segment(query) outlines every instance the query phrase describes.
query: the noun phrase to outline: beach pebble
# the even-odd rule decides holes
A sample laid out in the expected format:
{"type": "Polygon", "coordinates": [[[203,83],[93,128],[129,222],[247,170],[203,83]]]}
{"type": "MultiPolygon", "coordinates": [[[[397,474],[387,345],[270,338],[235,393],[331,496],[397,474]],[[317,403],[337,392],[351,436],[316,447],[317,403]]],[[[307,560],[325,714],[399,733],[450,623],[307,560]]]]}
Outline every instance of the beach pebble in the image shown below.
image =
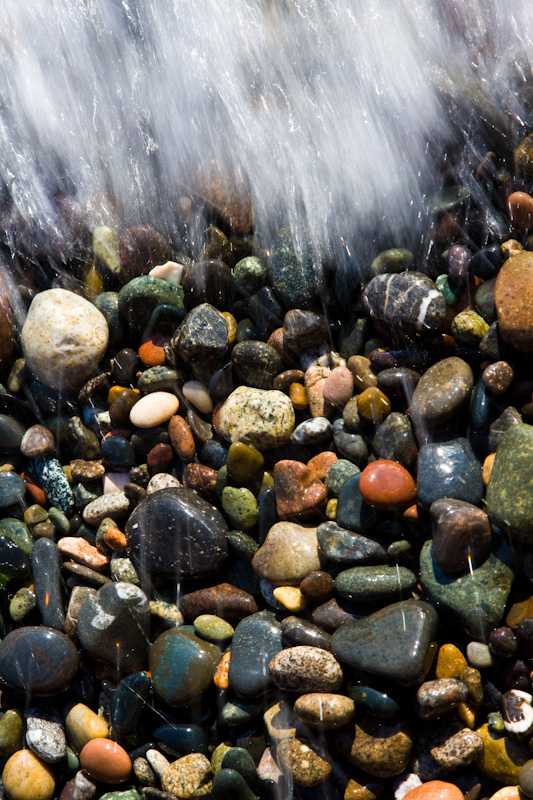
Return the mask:
{"type": "Polygon", "coordinates": [[[370,464],[362,471],[359,483],[359,490],[364,501],[376,508],[383,510],[397,510],[412,504],[416,496],[416,484],[409,472],[400,464],[394,461],[379,459],[370,464]]]}
{"type": "Polygon", "coordinates": [[[442,325],[446,311],[446,304],[438,288],[428,277],[418,272],[406,272],[377,275],[367,285],[363,294],[363,301],[367,310],[371,317],[409,329],[426,332],[437,331],[442,325]]]}
{"type": "Polygon", "coordinates": [[[293,407],[288,397],[281,392],[275,390],[269,391],[241,386],[228,397],[220,410],[218,427],[221,434],[225,439],[231,442],[241,441],[260,450],[264,450],[281,446],[288,441],[294,429],[295,419],[293,407]]]}
{"type": "Polygon", "coordinates": [[[498,274],[494,291],[494,298],[498,319],[498,331],[503,340],[520,351],[528,353],[533,351],[533,317],[531,313],[532,288],[531,279],[533,272],[533,257],[529,251],[521,251],[505,262],[498,274]]]}
{"type": "Polygon", "coordinates": [[[275,585],[297,585],[308,575],[322,567],[319,554],[316,528],[307,528],[292,522],[277,522],[269,531],[263,545],[257,552],[252,561],[252,567],[259,577],[275,585]]]}
{"type": "Polygon", "coordinates": [[[143,397],[131,408],[130,415],[130,421],[133,426],[144,429],[153,428],[167,421],[177,412],[179,405],[179,401],[178,397],[168,392],[153,392],[143,397]]]}
{"type": "Polygon", "coordinates": [[[83,703],[76,703],[67,713],[65,719],[65,727],[68,739],[72,747],[79,752],[91,739],[107,738],[109,734],[108,726],[102,718],[83,703]]]}
{"type": "Polygon", "coordinates": [[[83,511],[83,518],[86,523],[96,527],[107,517],[118,519],[122,518],[130,510],[130,503],[129,499],[125,493],[121,491],[116,491],[101,495],[86,505],[83,511]]]}
{"type": "Polygon", "coordinates": [[[7,760],[2,773],[2,780],[3,788],[9,800],[51,800],[55,791],[55,779],[51,768],[43,762],[29,750],[20,750],[7,760]]]}
{"type": "Polygon", "coordinates": [[[332,766],[323,756],[316,752],[306,743],[296,739],[286,739],[279,744],[276,751],[277,761],[283,773],[291,776],[296,784],[303,787],[312,787],[322,784],[331,776],[332,766]]]}
{"type": "Polygon", "coordinates": [[[80,296],[64,289],[57,288],[38,293],[32,302],[21,335],[21,343],[24,355],[29,366],[43,384],[58,390],[79,389],[97,367],[108,345],[109,332],[106,319],[94,305],[80,296]]]}
{"type": "Polygon", "coordinates": [[[438,780],[435,780],[424,783],[420,786],[413,789],[403,796],[403,800],[463,800],[464,795],[456,785],[438,780]]]}
{"type": "Polygon", "coordinates": [[[26,741],[31,750],[42,760],[48,763],[56,763],[66,758],[67,746],[65,732],[59,716],[53,711],[40,707],[32,706],[26,714],[26,741]]]}
{"type": "Polygon", "coordinates": [[[343,679],[343,673],[339,664],[332,654],[317,647],[299,646],[284,649],[273,658],[269,665],[270,675],[273,682],[279,689],[300,692],[334,692],[339,689],[343,679]]]}
{"type": "Polygon", "coordinates": [[[132,766],[131,761],[126,751],[117,743],[105,738],[95,738],[85,744],[80,753],[80,763],[83,769],[94,779],[105,783],[118,784],[127,781],[131,773],[132,766]]]}

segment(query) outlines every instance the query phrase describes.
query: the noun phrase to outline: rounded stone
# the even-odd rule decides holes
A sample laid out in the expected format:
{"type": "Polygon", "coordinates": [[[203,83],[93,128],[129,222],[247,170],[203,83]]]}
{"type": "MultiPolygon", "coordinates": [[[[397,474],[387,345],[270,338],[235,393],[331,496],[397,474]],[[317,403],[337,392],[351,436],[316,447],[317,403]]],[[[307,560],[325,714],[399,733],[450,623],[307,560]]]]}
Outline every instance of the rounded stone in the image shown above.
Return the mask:
{"type": "Polygon", "coordinates": [[[276,752],[277,759],[281,769],[285,774],[290,775],[296,784],[303,787],[313,787],[325,782],[331,776],[332,766],[323,756],[316,752],[306,743],[297,739],[286,739],[279,743],[276,752]]]}
{"type": "Polygon", "coordinates": [[[7,760],[2,773],[2,780],[3,788],[9,800],[51,800],[55,791],[55,779],[51,768],[43,762],[29,750],[20,750],[7,760]]]}
{"type": "Polygon", "coordinates": [[[136,427],[144,429],[156,427],[169,420],[177,411],[179,407],[179,400],[177,396],[166,392],[153,392],[138,400],[131,409],[129,417],[131,424],[136,427]]]}
{"type": "Polygon", "coordinates": [[[260,450],[280,447],[288,442],[293,431],[295,423],[294,409],[290,400],[285,394],[276,390],[269,391],[242,386],[231,393],[220,409],[218,428],[221,435],[230,442],[243,442],[260,450]]]}
{"type": "Polygon", "coordinates": [[[446,314],[446,304],[442,295],[434,283],[426,276],[414,270],[405,272],[379,275],[373,278],[366,287],[363,294],[363,301],[370,316],[387,323],[426,333],[439,330],[446,314]]]}
{"type": "Polygon", "coordinates": [[[189,631],[177,628],[166,631],[157,638],[150,648],[149,659],[149,667],[151,672],[154,691],[163,700],[173,706],[186,706],[199,697],[212,683],[215,672],[220,660],[221,652],[217,646],[201,639],[189,631]]]}
{"type": "Polygon", "coordinates": [[[65,719],[65,726],[68,738],[71,745],[76,751],[81,751],[84,746],[91,740],[105,738],[109,737],[109,731],[106,722],[87,706],[82,703],[77,703],[70,708],[65,719]]]}
{"type": "Polygon", "coordinates": [[[145,569],[177,579],[203,577],[218,572],[227,554],[227,526],[221,513],[191,490],[182,488],[169,488],[148,495],[133,511],[126,526],[126,534],[130,546],[142,561],[145,569]]]}
{"type": "Polygon", "coordinates": [[[528,251],[521,251],[513,256],[504,263],[497,276],[494,293],[494,297],[498,319],[498,331],[503,340],[520,351],[528,353],[533,352],[533,316],[532,312],[533,304],[533,254],[528,251]]]}
{"type": "Polygon", "coordinates": [[[398,462],[381,459],[371,463],[362,471],[359,483],[359,490],[364,501],[375,508],[390,511],[405,508],[414,502],[416,495],[416,484],[409,472],[398,462]]]}
{"type": "Polygon", "coordinates": [[[279,689],[298,692],[335,692],[340,688],[343,678],[343,673],[339,663],[331,653],[318,647],[307,646],[303,645],[284,649],[271,660],[269,666],[270,675],[273,682],[279,689]]]}
{"type": "Polygon", "coordinates": [[[491,551],[492,533],[488,517],[482,510],[471,504],[463,501],[449,498],[444,498],[436,501],[430,506],[430,513],[432,524],[433,552],[436,563],[445,572],[459,572],[467,569],[470,562],[477,567],[487,558],[491,551]]]}
{"type": "Polygon", "coordinates": [[[17,690],[39,696],[49,696],[62,692],[68,687],[76,673],[79,665],[79,653],[69,638],[62,633],[52,628],[31,626],[16,629],[5,637],[0,645],[0,674],[5,682],[17,690]]]}
{"type": "Polygon", "coordinates": [[[525,192],[518,191],[510,194],[507,200],[507,208],[512,224],[519,228],[526,230],[533,226],[533,197],[525,192]]]}
{"type": "Polygon", "coordinates": [[[105,783],[116,784],[124,783],[129,778],[132,768],[130,757],[121,745],[106,738],[96,738],[85,744],[80,754],[80,763],[82,768],[94,779],[105,783]]]}
{"type": "Polygon", "coordinates": [[[463,792],[454,784],[438,780],[432,780],[412,789],[404,796],[403,800],[463,800],[463,792]]]}
{"type": "Polygon", "coordinates": [[[67,290],[57,288],[38,293],[32,302],[21,335],[21,345],[28,365],[42,383],[55,390],[79,389],[97,367],[107,348],[109,336],[109,329],[105,318],[92,303],[67,290]]]}
{"type": "Polygon", "coordinates": [[[421,378],[414,391],[411,402],[411,414],[416,426],[423,430],[426,426],[433,427],[439,427],[447,423],[469,399],[474,385],[472,369],[466,362],[459,358],[454,356],[438,362],[428,369],[421,378]]]}
{"type": "Polygon", "coordinates": [[[306,528],[295,523],[286,521],[277,523],[271,527],[263,544],[252,559],[252,567],[259,577],[277,586],[290,585],[298,585],[305,577],[321,568],[316,528],[306,528]]]}
{"type": "Polygon", "coordinates": [[[491,523],[499,528],[506,535],[510,535],[514,540],[529,543],[533,541],[533,498],[530,485],[530,478],[533,467],[532,447],[533,443],[533,426],[521,423],[513,426],[504,433],[497,449],[486,492],[487,512],[491,523]]]}
{"type": "Polygon", "coordinates": [[[382,720],[362,714],[356,717],[356,722],[352,733],[346,731],[335,735],[336,742],[341,752],[345,754],[352,764],[366,773],[375,777],[384,778],[392,777],[403,772],[408,765],[413,741],[413,732],[409,723],[400,719],[382,720]]]}
{"type": "Polygon", "coordinates": [[[344,695],[327,692],[315,692],[301,695],[295,702],[294,710],[301,721],[305,724],[328,730],[342,727],[352,719],[355,711],[354,701],[344,695]]]}

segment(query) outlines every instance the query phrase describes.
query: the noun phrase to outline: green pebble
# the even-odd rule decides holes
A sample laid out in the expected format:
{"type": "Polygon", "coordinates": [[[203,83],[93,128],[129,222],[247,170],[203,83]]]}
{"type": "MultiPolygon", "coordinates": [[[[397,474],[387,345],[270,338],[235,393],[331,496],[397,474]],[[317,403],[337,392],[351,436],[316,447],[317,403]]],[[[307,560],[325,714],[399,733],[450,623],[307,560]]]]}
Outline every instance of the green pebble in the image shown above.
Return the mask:
{"type": "Polygon", "coordinates": [[[130,583],[137,586],[140,586],[140,579],[130,559],[128,558],[115,558],[111,560],[110,569],[112,576],[116,580],[122,582],[130,583]]]}
{"type": "Polygon", "coordinates": [[[471,310],[463,311],[456,315],[451,324],[451,332],[456,341],[467,346],[478,347],[480,342],[488,332],[489,326],[487,322],[476,312],[471,310]]]}
{"type": "Polygon", "coordinates": [[[29,613],[35,609],[36,605],[36,600],[35,595],[28,587],[21,587],[14,595],[9,604],[9,614],[14,622],[21,622],[29,613]]]}
{"type": "Polygon", "coordinates": [[[109,333],[109,341],[111,345],[116,345],[121,342],[123,333],[122,326],[119,314],[119,296],[117,292],[108,291],[100,294],[95,297],[93,303],[98,310],[102,313],[108,323],[109,333]]]}
{"type": "Polygon", "coordinates": [[[233,276],[235,283],[246,292],[251,294],[263,287],[266,281],[266,269],[262,261],[258,258],[254,256],[247,256],[239,261],[235,266],[233,276]]]}
{"type": "Polygon", "coordinates": [[[215,488],[218,496],[221,496],[223,491],[229,483],[229,478],[228,471],[226,465],[224,465],[218,470],[215,488]]]}
{"type": "Polygon", "coordinates": [[[232,549],[245,563],[250,564],[259,547],[258,543],[249,535],[241,531],[234,530],[229,532],[226,536],[229,545],[232,549]]]}
{"type": "Polygon", "coordinates": [[[56,531],[62,535],[68,535],[70,530],[70,522],[66,515],[57,508],[52,505],[49,509],[48,513],[56,531]]]}
{"type": "Polygon", "coordinates": [[[181,318],[185,317],[186,311],[184,304],[184,291],[182,286],[172,284],[160,278],[144,275],[133,279],[123,286],[119,293],[118,300],[118,308],[120,316],[124,318],[132,325],[143,328],[148,323],[153,312],[158,306],[169,305],[175,307],[181,318]]]}
{"type": "Polygon", "coordinates": [[[24,718],[21,712],[15,709],[10,709],[4,714],[0,720],[0,756],[3,760],[8,758],[23,747],[24,718]]]}
{"type": "Polygon", "coordinates": [[[328,491],[328,497],[337,497],[343,485],[353,475],[361,471],[355,464],[345,459],[339,459],[331,465],[325,480],[325,485],[328,491]]]}
{"type": "Polygon", "coordinates": [[[213,642],[221,642],[232,638],[235,629],[225,620],[215,615],[209,614],[204,614],[197,617],[194,621],[194,628],[196,633],[208,641],[213,642]]]}
{"type": "Polygon", "coordinates": [[[221,711],[221,720],[230,727],[234,727],[246,724],[259,717],[263,710],[263,704],[256,701],[242,699],[234,696],[232,700],[225,703],[221,711]]]}
{"type": "MultiPolygon", "coordinates": [[[[49,517],[48,513],[40,504],[34,504],[28,507],[24,513],[24,519],[25,523],[31,527],[41,522],[46,521],[49,517]]],[[[3,520],[4,523],[8,520],[3,520]]]]}
{"type": "Polygon", "coordinates": [[[137,384],[139,389],[145,394],[161,391],[174,391],[180,385],[178,372],[174,369],[167,366],[163,365],[150,368],[144,371],[139,378],[137,384]]]}
{"type": "Polygon", "coordinates": [[[489,727],[491,731],[498,732],[503,732],[505,729],[503,717],[500,712],[490,712],[487,718],[489,727]]]}
{"type": "Polygon", "coordinates": [[[6,518],[0,521],[0,534],[5,536],[9,539],[28,555],[30,555],[33,547],[33,540],[28,527],[25,523],[20,520],[13,518],[6,518]]]}
{"type": "Polygon", "coordinates": [[[232,525],[239,530],[246,531],[252,530],[257,523],[258,517],[258,507],[256,499],[250,490],[243,488],[238,488],[227,486],[222,490],[222,506],[232,525]]]}
{"type": "Polygon", "coordinates": [[[78,772],[80,764],[79,759],[72,749],[67,746],[66,754],[67,764],[67,768],[69,772],[78,772]]]}
{"type": "Polygon", "coordinates": [[[133,788],[123,791],[114,791],[108,792],[101,796],[99,800],[141,800],[141,795],[133,788]]]}
{"type": "Polygon", "coordinates": [[[215,749],[211,757],[211,770],[214,776],[222,767],[222,762],[227,752],[232,749],[232,746],[226,742],[221,742],[215,749]]]}
{"type": "Polygon", "coordinates": [[[455,294],[450,285],[449,278],[447,274],[442,274],[437,277],[436,282],[437,287],[443,296],[445,301],[447,305],[453,306],[457,302],[458,296],[455,294]]]}
{"type": "Polygon", "coordinates": [[[90,430],[84,425],[79,417],[74,416],[70,419],[67,431],[67,437],[71,452],[73,458],[79,458],[87,460],[93,460],[100,458],[100,444],[98,438],[94,432],[90,430]]]}
{"type": "Polygon", "coordinates": [[[402,272],[411,268],[413,264],[414,260],[413,254],[409,250],[401,248],[393,248],[380,252],[371,263],[369,271],[371,278],[381,274],[402,272]]]}

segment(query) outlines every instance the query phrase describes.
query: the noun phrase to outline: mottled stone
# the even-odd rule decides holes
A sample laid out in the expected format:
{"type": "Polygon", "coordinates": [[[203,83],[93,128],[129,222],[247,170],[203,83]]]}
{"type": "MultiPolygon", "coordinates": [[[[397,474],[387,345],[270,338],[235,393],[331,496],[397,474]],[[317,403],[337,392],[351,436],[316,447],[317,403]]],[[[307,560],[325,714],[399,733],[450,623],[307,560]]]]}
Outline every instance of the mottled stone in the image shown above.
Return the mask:
{"type": "Polygon", "coordinates": [[[285,739],[278,746],[276,752],[277,761],[283,773],[291,776],[297,785],[308,788],[322,784],[331,776],[332,766],[324,756],[316,752],[306,743],[298,739],[285,739]]]}
{"type": "Polygon", "coordinates": [[[26,430],[24,426],[17,420],[13,417],[4,414],[0,414],[0,453],[5,454],[14,454],[18,452],[26,430]]]}
{"type": "Polygon", "coordinates": [[[456,356],[441,360],[428,369],[420,379],[414,391],[411,401],[411,415],[417,429],[440,427],[449,422],[469,399],[474,386],[472,368],[464,361],[456,356]]]}
{"type": "Polygon", "coordinates": [[[343,678],[343,672],[337,660],[327,651],[317,647],[303,645],[287,648],[276,654],[269,664],[270,676],[273,682],[279,689],[298,692],[335,692],[340,688],[343,678]]]}
{"type": "Polygon", "coordinates": [[[74,503],[74,497],[66,475],[60,463],[57,459],[37,459],[29,463],[29,471],[44,492],[48,501],[63,512],[67,514],[72,511],[74,503]]]}
{"type": "Polygon", "coordinates": [[[135,553],[142,556],[144,567],[155,572],[175,578],[193,577],[197,578],[215,573],[219,568],[227,553],[226,535],[227,526],[220,512],[189,489],[169,488],[149,495],[138,505],[129,518],[126,528],[127,539],[135,553]]]}
{"type": "Polygon", "coordinates": [[[36,295],[31,304],[21,335],[21,343],[24,355],[30,368],[45,386],[59,390],[80,388],[97,367],[108,345],[109,331],[106,319],[95,306],[82,297],[67,290],[57,288],[44,291],[36,295]]]}
{"type": "Polygon", "coordinates": [[[241,386],[228,397],[220,410],[218,427],[221,434],[226,440],[233,442],[241,441],[262,450],[279,447],[287,443],[294,428],[295,418],[292,404],[287,396],[275,390],[267,391],[241,386]]]}
{"type": "Polygon", "coordinates": [[[2,773],[2,783],[6,796],[12,800],[52,800],[55,790],[55,779],[51,768],[40,760],[36,755],[29,750],[19,750],[7,760],[2,773]]]}
{"type": "Polygon", "coordinates": [[[157,638],[150,648],[149,663],[155,693],[166,702],[174,706],[185,706],[198,697],[210,686],[221,655],[220,649],[215,645],[201,639],[189,631],[177,628],[166,631],[157,638]]]}
{"type": "Polygon", "coordinates": [[[96,713],[83,703],[77,703],[69,708],[65,718],[65,726],[68,739],[70,744],[75,751],[79,752],[85,745],[89,741],[96,738],[107,738],[109,735],[108,727],[105,721],[96,713]]]}
{"type": "Polygon", "coordinates": [[[365,715],[359,715],[355,724],[353,733],[346,732],[335,734],[335,740],[338,747],[354,766],[375,777],[388,778],[399,774],[405,770],[409,761],[413,740],[413,733],[409,722],[402,720],[381,720],[365,715]]]}
{"type": "Polygon", "coordinates": [[[417,581],[416,575],[404,566],[357,566],[339,573],[335,579],[335,590],[340,596],[356,602],[383,603],[399,599],[403,596],[407,596],[415,588],[417,581]]]}
{"type": "Polygon", "coordinates": [[[433,552],[436,563],[443,571],[452,573],[464,571],[468,568],[469,563],[476,567],[483,563],[490,553],[492,540],[492,533],[488,517],[482,510],[471,504],[460,500],[445,498],[433,502],[430,508],[432,527],[433,552]]]}
{"type": "Polygon", "coordinates": [[[28,458],[38,458],[51,456],[55,450],[55,439],[52,432],[47,428],[41,425],[34,425],[29,428],[24,435],[20,444],[21,453],[28,458]]]}
{"type": "Polygon", "coordinates": [[[188,313],[174,337],[172,342],[177,351],[186,362],[193,363],[205,362],[218,364],[218,362],[226,352],[228,347],[228,330],[225,318],[215,307],[207,303],[203,303],[192,310],[188,313]]]}
{"type": "Polygon", "coordinates": [[[258,611],[257,605],[253,596],[247,592],[228,583],[224,583],[202,589],[182,595],[179,600],[179,607],[185,616],[192,620],[203,614],[215,614],[225,620],[235,623],[247,616],[254,614],[258,611]]]}
{"type": "Polygon", "coordinates": [[[334,632],[332,640],[332,651],[337,658],[353,667],[409,685],[420,683],[423,679],[426,669],[426,660],[431,642],[435,640],[438,622],[437,614],[432,606],[424,602],[409,600],[392,604],[364,618],[350,622],[334,632]]]}
{"type": "Polygon", "coordinates": [[[351,720],[354,714],[355,708],[353,700],[344,695],[327,692],[313,692],[315,693],[304,694],[297,698],[294,705],[294,710],[301,721],[308,725],[326,730],[336,729],[343,726],[351,720]]]}
{"type": "Polygon", "coordinates": [[[77,671],[79,663],[79,655],[77,649],[63,633],[51,628],[31,626],[14,630],[5,637],[0,645],[0,674],[7,684],[22,692],[30,692],[37,696],[55,695],[67,688],[77,671]]]}
{"type": "Polygon", "coordinates": [[[243,697],[252,698],[262,694],[271,684],[268,665],[271,660],[282,648],[282,634],[280,626],[273,613],[266,611],[261,611],[242,620],[236,627],[232,642],[229,672],[229,682],[232,689],[243,697]]]}
{"type": "Polygon", "coordinates": [[[171,306],[173,314],[177,322],[185,317],[184,295],[183,288],[172,284],[160,278],[147,275],[135,277],[123,286],[118,295],[118,309],[120,316],[133,326],[144,329],[150,321],[150,317],[157,307],[162,305],[171,306]]]}
{"type": "Polygon", "coordinates": [[[278,234],[270,244],[269,256],[266,263],[269,282],[287,308],[307,309],[317,296],[321,285],[321,268],[308,236],[305,232],[295,240],[289,227],[280,230],[278,234]]]}
{"type": "Polygon", "coordinates": [[[529,251],[521,251],[513,256],[504,263],[497,276],[494,293],[500,336],[506,342],[521,351],[528,353],[533,351],[533,318],[531,312],[533,301],[532,279],[533,273],[533,257],[529,251]]]}
{"type": "Polygon", "coordinates": [[[20,505],[26,491],[26,485],[20,476],[16,472],[10,471],[0,471],[0,508],[5,508],[14,505],[20,505]]]}
{"type": "Polygon", "coordinates": [[[378,275],[371,280],[364,290],[363,299],[366,309],[371,317],[387,323],[426,333],[437,331],[442,325],[446,311],[446,303],[436,286],[427,276],[415,271],[378,275]]]}
{"type": "Polygon", "coordinates": [[[282,520],[289,519],[306,519],[314,517],[317,511],[323,508],[327,499],[327,491],[325,486],[319,478],[315,471],[299,461],[287,460],[281,460],[274,465],[273,475],[276,494],[276,503],[278,518],[282,520]]]}
{"type": "Polygon", "coordinates": [[[452,678],[442,678],[431,681],[424,682],[419,688],[416,696],[416,710],[419,716],[425,720],[438,718],[451,710],[466,700],[468,692],[467,687],[459,680],[452,678]]]}
{"type": "Polygon", "coordinates": [[[79,611],[78,620],[78,634],[82,650],[98,660],[112,665],[121,670],[133,670],[142,668],[145,664],[148,651],[148,643],[150,620],[150,612],[147,598],[140,588],[129,583],[117,582],[103,586],[95,595],[88,598],[79,611]]]}
{"type": "Polygon", "coordinates": [[[528,543],[533,541],[533,494],[530,490],[533,472],[533,426],[518,423],[505,432],[498,447],[487,487],[487,512],[491,523],[499,528],[504,535],[510,535],[514,540],[528,543]]]}
{"type": "Polygon", "coordinates": [[[252,567],[259,577],[275,585],[298,585],[308,574],[320,569],[321,565],[319,554],[316,528],[306,528],[291,522],[281,522],[275,524],[269,531],[264,543],[252,560],[252,567]]]}
{"type": "Polygon", "coordinates": [[[366,564],[385,563],[387,559],[386,551],[380,543],[354,532],[344,529],[334,522],[326,522],[318,526],[317,535],[320,551],[327,559],[344,567],[366,564]]]}
{"type": "Polygon", "coordinates": [[[55,711],[45,707],[33,706],[28,711],[26,715],[26,741],[31,750],[41,759],[48,763],[58,763],[66,757],[67,747],[64,729],[59,716],[55,711]]]}
{"type": "Polygon", "coordinates": [[[514,552],[506,542],[501,540],[496,545],[495,550],[482,565],[455,578],[442,572],[435,561],[432,541],[427,541],[423,546],[420,557],[420,581],[430,601],[437,607],[442,614],[475,638],[483,640],[487,638],[489,632],[500,625],[514,576],[512,567],[514,552]]]}
{"type": "Polygon", "coordinates": [[[232,351],[231,358],[235,373],[240,382],[250,387],[266,390],[272,389],[274,377],[281,371],[281,360],[274,348],[261,341],[248,340],[235,345],[232,351]]]}

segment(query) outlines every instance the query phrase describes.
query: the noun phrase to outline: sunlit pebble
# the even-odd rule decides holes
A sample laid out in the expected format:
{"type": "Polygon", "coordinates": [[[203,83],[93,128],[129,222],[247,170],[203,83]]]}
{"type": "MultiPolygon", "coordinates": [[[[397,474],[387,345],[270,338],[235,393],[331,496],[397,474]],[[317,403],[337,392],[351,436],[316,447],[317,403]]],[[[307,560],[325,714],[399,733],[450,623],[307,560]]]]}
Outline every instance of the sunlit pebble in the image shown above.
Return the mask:
{"type": "Polygon", "coordinates": [[[527,230],[533,226],[533,197],[526,193],[518,191],[511,194],[507,200],[507,206],[510,219],[515,226],[521,229],[527,230]]]}

